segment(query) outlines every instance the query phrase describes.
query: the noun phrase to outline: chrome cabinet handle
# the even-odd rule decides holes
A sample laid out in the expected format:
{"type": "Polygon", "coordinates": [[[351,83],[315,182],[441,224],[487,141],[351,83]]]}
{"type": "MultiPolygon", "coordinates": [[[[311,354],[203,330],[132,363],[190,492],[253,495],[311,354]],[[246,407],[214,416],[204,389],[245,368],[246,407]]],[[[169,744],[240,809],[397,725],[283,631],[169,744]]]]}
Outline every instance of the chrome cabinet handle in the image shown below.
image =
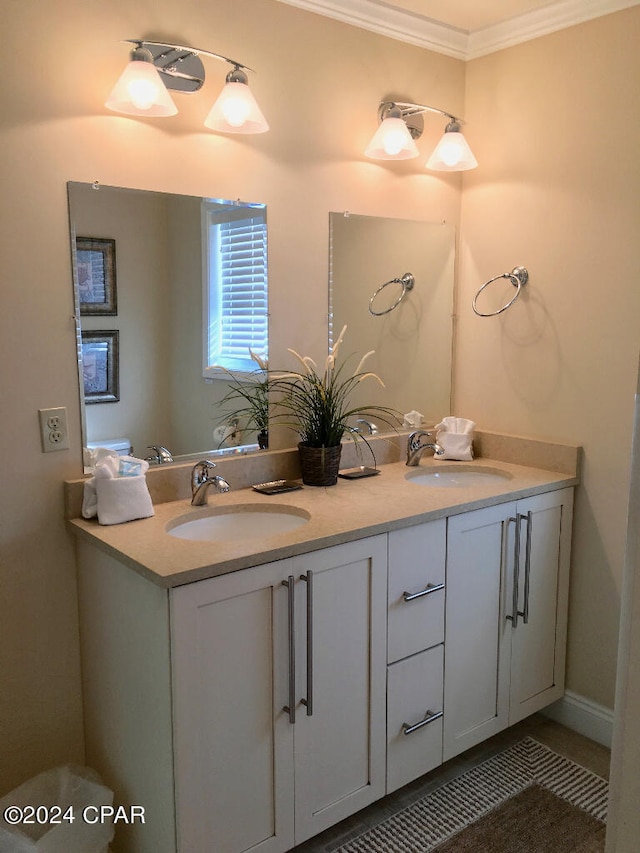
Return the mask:
{"type": "Polygon", "coordinates": [[[282,585],[288,587],[288,662],[289,666],[288,683],[288,705],[283,706],[283,710],[289,715],[289,722],[295,725],[295,705],[296,701],[295,678],[295,599],[294,576],[288,576],[288,579],[282,581],[282,585]]]}
{"type": "Polygon", "coordinates": [[[442,717],[443,717],[443,711],[437,712],[433,712],[427,709],[426,716],[422,720],[414,724],[403,723],[402,730],[404,735],[408,735],[416,731],[442,717]]]}
{"type": "Polygon", "coordinates": [[[529,614],[530,581],[531,563],[532,529],[532,511],[528,511],[527,515],[519,514],[519,518],[527,521],[527,530],[525,548],[525,570],[524,593],[524,607],[522,611],[518,611],[518,615],[523,616],[523,624],[528,624],[529,614]]]}
{"type": "Polygon", "coordinates": [[[403,599],[405,602],[409,602],[445,588],[445,583],[436,584],[428,583],[426,588],[416,593],[403,592],[403,599]]]}
{"type": "Polygon", "coordinates": [[[307,585],[307,605],[306,616],[307,620],[306,629],[306,669],[307,677],[306,690],[307,694],[306,699],[301,700],[306,707],[307,716],[312,716],[313,712],[313,573],[310,569],[307,573],[300,576],[300,580],[305,581],[307,585]]]}
{"type": "Polygon", "coordinates": [[[520,542],[520,516],[515,517],[509,517],[508,523],[515,522],[514,560],[513,583],[512,606],[512,615],[506,615],[506,619],[511,620],[514,628],[517,627],[519,614],[521,615],[518,609],[519,581],[520,542]]]}

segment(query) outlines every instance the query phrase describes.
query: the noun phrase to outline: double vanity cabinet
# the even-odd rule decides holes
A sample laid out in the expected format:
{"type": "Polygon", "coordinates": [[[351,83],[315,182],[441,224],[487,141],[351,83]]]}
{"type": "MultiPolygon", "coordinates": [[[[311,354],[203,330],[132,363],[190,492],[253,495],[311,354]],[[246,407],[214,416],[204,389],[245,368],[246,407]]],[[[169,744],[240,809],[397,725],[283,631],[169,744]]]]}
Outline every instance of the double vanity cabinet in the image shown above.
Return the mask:
{"type": "MultiPolygon", "coordinates": [[[[190,511],[185,501],[157,506],[156,517],[109,530],[78,519],[71,524],[77,534],[87,758],[114,790],[116,803],[143,805],[147,822],[117,829],[116,853],[282,853],[562,696],[574,477],[504,463],[510,477],[499,486],[433,490],[405,481],[405,465],[387,464],[372,482],[344,482],[331,489],[303,489],[294,501],[311,516],[304,528],[253,542],[224,544],[169,541],[165,529],[175,516],[190,511]]],[[[242,500],[239,492],[212,497],[209,508],[242,500]]]]}

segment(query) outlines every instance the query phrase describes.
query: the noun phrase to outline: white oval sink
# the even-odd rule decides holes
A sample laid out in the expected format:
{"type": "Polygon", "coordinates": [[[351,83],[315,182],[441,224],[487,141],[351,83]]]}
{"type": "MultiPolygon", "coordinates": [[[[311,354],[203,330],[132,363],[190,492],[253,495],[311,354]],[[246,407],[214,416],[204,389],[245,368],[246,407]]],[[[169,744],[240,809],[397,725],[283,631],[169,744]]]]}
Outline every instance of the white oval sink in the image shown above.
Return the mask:
{"type": "Polygon", "coordinates": [[[271,507],[259,505],[234,505],[198,510],[178,518],[166,525],[166,531],[170,536],[193,541],[225,541],[250,537],[265,537],[290,532],[302,526],[309,520],[310,516],[307,512],[296,507],[281,505],[271,507]]]}
{"type": "Polygon", "coordinates": [[[510,473],[498,469],[447,466],[442,468],[417,469],[406,474],[405,478],[412,483],[423,486],[447,488],[455,488],[479,486],[503,482],[513,477],[510,473]]]}

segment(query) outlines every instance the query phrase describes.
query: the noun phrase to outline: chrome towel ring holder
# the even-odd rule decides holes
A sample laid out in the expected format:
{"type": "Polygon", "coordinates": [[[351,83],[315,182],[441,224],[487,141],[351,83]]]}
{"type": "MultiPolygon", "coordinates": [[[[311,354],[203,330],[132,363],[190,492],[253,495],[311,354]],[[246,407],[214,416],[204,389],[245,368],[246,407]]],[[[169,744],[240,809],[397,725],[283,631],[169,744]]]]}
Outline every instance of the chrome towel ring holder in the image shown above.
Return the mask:
{"type": "Polygon", "coordinates": [[[369,312],[374,316],[381,316],[389,313],[397,307],[398,307],[405,297],[413,288],[415,284],[415,277],[409,272],[404,274],[401,278],[395,278],[388,281],[383,284],[374,292],[369,301],[369,312]],[[402,290],[398,298],[394,301],[392,305],[386,309],[381,311],[377,311],[373,309],[373,305],[374,301],[380,292],[389,285],[398,283],[402,286],[402,290]]]}
{"type": "Polygon", "coordinates": [[[475,313],[481,317],[488,317],[495,316],[507,310],[516,300],[520,294],[522,287],[527,284],[529,277],[527,269],[520,266],[515,268],[509,273],[504,273],[489,280],[480,287],[473,300],[472,306],[475,313]],[[504,305],[494,312],[484,313],[478,310],[477,305],[477,300],[484,289],[494,282],[503,278],[510,279],[514,287],[516,287],[516,292],[512,298],[504,305]]]}

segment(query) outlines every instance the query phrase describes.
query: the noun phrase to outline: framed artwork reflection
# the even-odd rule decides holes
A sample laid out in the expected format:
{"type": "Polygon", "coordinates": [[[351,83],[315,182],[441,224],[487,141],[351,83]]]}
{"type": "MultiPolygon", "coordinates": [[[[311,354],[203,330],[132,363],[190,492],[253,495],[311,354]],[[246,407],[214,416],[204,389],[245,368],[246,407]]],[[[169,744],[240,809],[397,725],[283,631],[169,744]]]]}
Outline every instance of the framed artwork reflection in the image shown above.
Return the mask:
{"type": "Polygon", "coordinates": [[[107,331],[83,331],[81,344],[82,352],[82,367],[85,404],[113,402],[119,401],[119,333],[116,329],[107,331]]]}
{"type": "Polygon", "coordinates": [[[115,239],[98,238],[76,237],[76,266],[80,313],[85,316],[108,315],[113,316],[117,314],[116,259],[115,252],[115,239]]]}

